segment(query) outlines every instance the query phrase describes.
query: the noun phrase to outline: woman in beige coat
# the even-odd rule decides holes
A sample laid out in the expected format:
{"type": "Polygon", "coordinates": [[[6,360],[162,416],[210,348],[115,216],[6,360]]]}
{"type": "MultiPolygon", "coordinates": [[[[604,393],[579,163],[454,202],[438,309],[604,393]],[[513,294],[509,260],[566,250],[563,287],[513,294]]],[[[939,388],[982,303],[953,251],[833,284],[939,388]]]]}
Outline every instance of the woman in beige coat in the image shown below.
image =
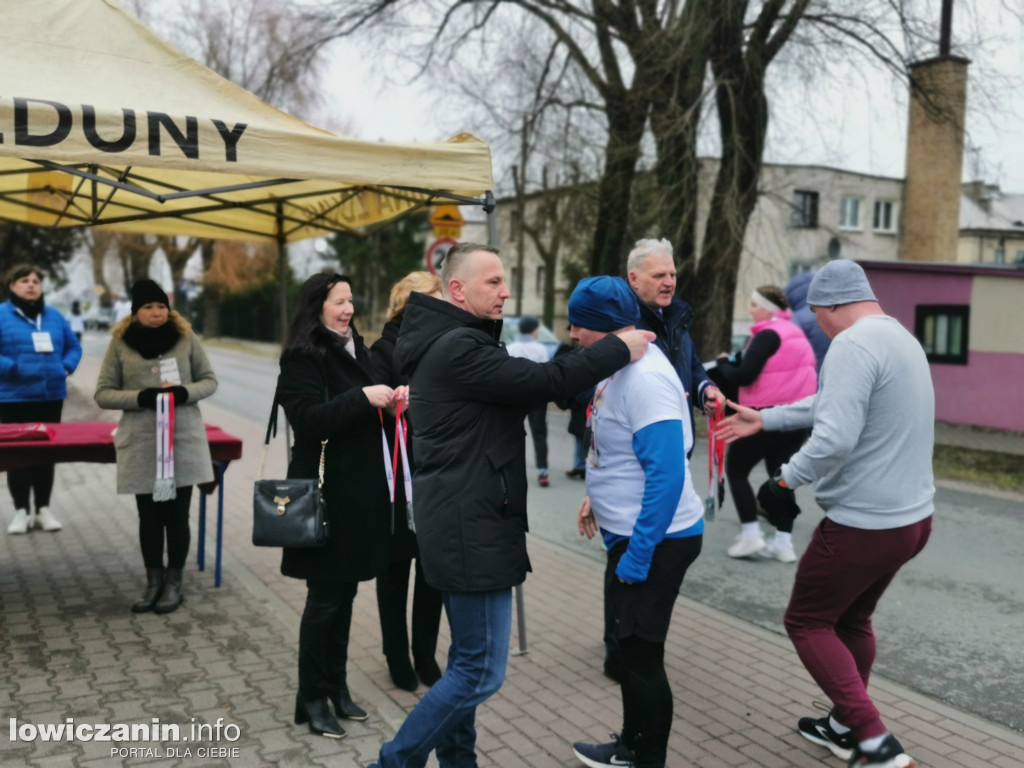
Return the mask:
{"type": "Polygon", "coordinates": [[[144,279],[132,286],[132,313],[115,326],[98,380],[95,401],[103,408],[123,411],[114,440],[117,454],[117,493],[135,494],[139,516],[139,538],[148,581],[142,599],[132,605],[131,611],[166,613],[176,610],[182,601],[182,572],[190,545],[189,510],[193,485],[212,481],[214,477],[205,428],[197,402],[215,393],[218,383],[208,360],[188,323],[176,312],[169,310],[168,296],[154,281],[144,279]],[[174,400],[173,473],[174,499],[154,501],[154,483],[157,477],[157,396],[166,393],[174,400]],[[168,561],[164,570],[164,546],[165,534],[168,561]]]}

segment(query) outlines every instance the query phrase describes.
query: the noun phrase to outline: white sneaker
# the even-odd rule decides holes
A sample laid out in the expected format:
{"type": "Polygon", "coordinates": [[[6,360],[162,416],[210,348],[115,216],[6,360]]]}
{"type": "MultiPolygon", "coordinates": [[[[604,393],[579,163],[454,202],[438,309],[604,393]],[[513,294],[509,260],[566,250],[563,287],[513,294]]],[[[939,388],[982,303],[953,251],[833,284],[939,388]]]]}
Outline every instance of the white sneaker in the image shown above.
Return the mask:
{"type": "Polygon", "coordinates": [[[40,507],[34,520],[34,527],[39,528],[45,531],[52,532],[60,531],[63,526],[50,511],[48,507],[40,507]]]}
{"type": "Polygon", "coordinates": [[[10,534],[24,534],[28,532],[29,524],[30,520],[28,510],[20,509],[15,512],[14,518],[6,530],[10,534]]]}
{"type": "Polygon", "coordinates": [[[739,535],[731,547],[727,550],[727,554],[731,557],[736,558],[744,558],[755,554],[766,548],[766,543],[763,536],[751,537],[746,537],[739,535]]]}
{"type": "Polygon", "coordinates": [[[797,557],[791,543],[785,545],[781,545],[773,540],[771,543],[766,545],[758,554],[762,557],[768,559],[775,559],[784,563],[793,563],[797,561],[797,557]]]}

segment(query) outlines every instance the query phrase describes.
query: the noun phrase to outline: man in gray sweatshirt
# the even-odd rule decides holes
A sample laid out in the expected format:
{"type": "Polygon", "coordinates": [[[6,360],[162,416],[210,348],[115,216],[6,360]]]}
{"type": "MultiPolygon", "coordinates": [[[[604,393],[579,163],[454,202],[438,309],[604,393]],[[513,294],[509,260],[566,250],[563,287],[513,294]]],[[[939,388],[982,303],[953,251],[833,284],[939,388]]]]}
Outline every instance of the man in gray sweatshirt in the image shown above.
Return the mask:
{"type": "Polygon", "coordinates": [[[818,394],[793,404],[757,411],[729,403],[738,413],[726,421],[716,435],[729,441],[764,430],[813,429],[808,442],[761,489],[757,497],[768,517],[799,514],[792,489],[813,482],[815,498],[826,514],[800,562],[785,619],[785,627],[804,665],[834,705],[829,717],[800,719],[799,733],[854,765],[908,768],[915,764],[885,727],[866,689],[876,650],[871,618],[877,603],[899,569],[922,550],[930,535],[933,504],[934,393],[928,364],[920,343],[893,318],[884,315],[861,268],[854,262],[841,260],[828,263],[813,278],[806,299],[823,331],[833,340],[820,370],[818,394]]]}

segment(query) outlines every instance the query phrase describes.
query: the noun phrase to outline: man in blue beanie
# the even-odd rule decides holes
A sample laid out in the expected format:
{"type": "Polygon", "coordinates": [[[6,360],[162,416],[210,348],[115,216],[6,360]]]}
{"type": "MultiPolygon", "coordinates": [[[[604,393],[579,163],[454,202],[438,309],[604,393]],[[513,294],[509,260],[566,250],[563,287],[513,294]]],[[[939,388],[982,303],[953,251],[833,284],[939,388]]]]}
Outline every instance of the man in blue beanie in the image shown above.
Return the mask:
{"type": "MultiPolygon", "coordinates": [[[[599,383],[589,410],[591,433],[586,475],[587,493],[577,514],[580,533],[592,538],[599,530],[608,549],[604,594],[620,649],[623,721],[620,733],[610,744],[574,743],[576,758],[591,768],[615,767],[664,768],[673,714],[673,698],[664,667],[664,647],[674,605],[686,571],[702,550],[703,505],[693,486],[686,457],[693,444],[688,399],[675,371],[661,349],[652,344],[641,358],[599,383]]],[[[569,301],[570,336],[585,349],[609,335],[631,330],[640,320],[640,310],[630,286],[618,277],[600,276],[581,280],[569,301]]]]}

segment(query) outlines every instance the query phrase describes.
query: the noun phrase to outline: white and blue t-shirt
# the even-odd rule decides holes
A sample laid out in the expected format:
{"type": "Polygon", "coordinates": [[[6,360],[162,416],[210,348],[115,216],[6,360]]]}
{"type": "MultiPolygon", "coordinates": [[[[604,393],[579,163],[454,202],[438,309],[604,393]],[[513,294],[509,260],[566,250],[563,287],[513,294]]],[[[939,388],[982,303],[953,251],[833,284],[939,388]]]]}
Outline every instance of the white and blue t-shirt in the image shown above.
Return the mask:
{"type": "Polygon", "coordinates": [[[644,581],[654,549],[663,538],[698,535],[703,532],[703,505],[693,485],[686,456],[694,441],[687,410],[690,406],[677,375],[664,353],[652,343],[643,357],[597,385],[590,417],[592,436],[586,476],[587,490],[596,521],[609,543],[628,536],[631,540],[616,572],[626,581],[644,581]]]}

